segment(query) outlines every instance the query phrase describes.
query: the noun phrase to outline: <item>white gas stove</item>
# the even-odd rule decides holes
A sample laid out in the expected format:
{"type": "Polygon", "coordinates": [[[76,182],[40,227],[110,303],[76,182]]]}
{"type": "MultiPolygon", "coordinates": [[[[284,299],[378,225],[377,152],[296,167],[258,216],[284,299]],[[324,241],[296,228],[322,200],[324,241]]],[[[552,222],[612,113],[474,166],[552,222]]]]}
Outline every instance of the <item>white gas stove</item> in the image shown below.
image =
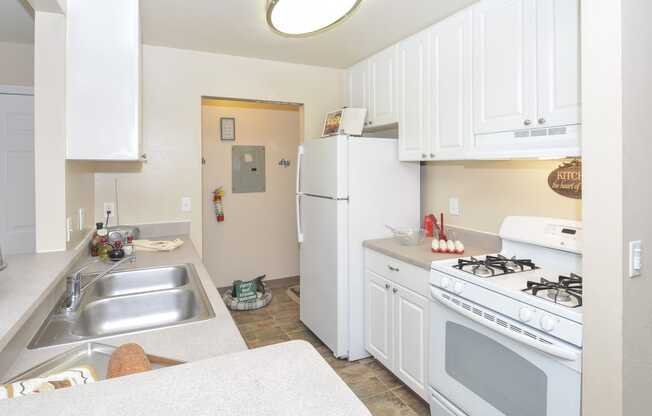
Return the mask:
{"type": "Polygon", "coordinates": [[[453,409],[461,410],[463,414],[502,415],[511,414],[551,416],[579,415],[582,342],[582,296],[581,255],[582,231],[581,223],[574,221],[532,217],[507,217],[501,226],[500,235],[503,245],[501,252],[479,256],[433,262],[431,269],[431,367],[432,407],[450,410],[437,414],[458,414],[453,409]]]}

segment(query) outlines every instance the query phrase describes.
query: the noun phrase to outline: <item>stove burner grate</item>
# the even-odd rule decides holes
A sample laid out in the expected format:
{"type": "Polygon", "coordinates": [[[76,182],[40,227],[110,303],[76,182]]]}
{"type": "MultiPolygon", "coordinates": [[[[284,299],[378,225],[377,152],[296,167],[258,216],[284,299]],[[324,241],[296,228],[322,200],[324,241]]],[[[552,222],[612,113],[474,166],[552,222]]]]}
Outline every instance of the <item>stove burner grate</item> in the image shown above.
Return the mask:
{"type": "Polygon", "coordinates": [[[508,258],[501,255],[495,256],[486,256],[485,259],[478,259],[474,257],[467,259],[458,259],[458,264],[453,266],[458,269],[484,278],[537,269],[536,265],[529,259],[517,259],[516,257],[508,258]]]}
{"type": "Polygon", "coordinates": [[[545,293],[546,298],[556,303],[571,307],[577,307],[582,306],[582,277],[572,273],[568,276],[559,276],[558,281],[553,282],[541,277],[540,282],[527,281],[527,286],[523,291],[539,297],[539,292],[545,293]],[[571,306],[566,304],[573,301],[574,298],[578,305],[571,306]]]}

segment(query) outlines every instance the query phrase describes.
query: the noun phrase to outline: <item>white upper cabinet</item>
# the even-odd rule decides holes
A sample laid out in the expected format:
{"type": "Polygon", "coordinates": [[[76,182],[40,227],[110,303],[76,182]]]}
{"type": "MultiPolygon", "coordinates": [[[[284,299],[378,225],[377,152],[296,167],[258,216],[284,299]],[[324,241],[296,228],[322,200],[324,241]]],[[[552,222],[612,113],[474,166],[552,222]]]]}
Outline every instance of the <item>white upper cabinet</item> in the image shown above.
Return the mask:
{"type": "Polygon", "coordinates": [[[429,134],[430,142],[428,158],[439,160],[464,158],[465,152],[472,140],[472,30],[472,9],[467,9],[435,25],[428,33],[428,70],[430,85],[428,90],[429,110],[429,134]]]}
{"type": "Polygon", "coordinates": [[[347,74],[348,80],[347,84],[348,90],[348,106],[354,108],[367,108],[369,99],[368,80],[368,62],[364,61],[349,69],[347,74]]]}
{"type": "Polygon", "coordinates": [[[580,109],[581,98],[580,65],[580,17],[579,2],[575,0],[541,0],[537,2],[538,52],[538,105],[537,124],[543,126],[558,126],[578,124],[581,120],[580,109]]]}
{"type": "Polygon", "coordinates": [[[532,127],[536,121],[537,111],[536,88],[536,0],[486,0],[475,6],[473,20],[473,90],[475,134],[480,134],[514,130],[532,127]]]}
{"type": "Polygon", "coordinates": [[[379,126],[391,124],[398,122],[397,100],[398,78],[398,46],[393,46],[369,58],[369,81],[370,85],[368,122],[370,126],[379,126]]]}
{"type": "Polygon", "coordinates": [[[141,39],[139,0],[68,0],[67,15],[66,76],[66,106],[67,158],[87,160],[137,160],[141,158],[141,39]]]}
{"type": "Polygon", "coordinates": [[[399,160],[404,161],[418,161],[428,158],[429,147],[427,99],[428,95],[427,70],[427,37],[425,31],[402,41],[399,45],[399,134],[399,160]]]}

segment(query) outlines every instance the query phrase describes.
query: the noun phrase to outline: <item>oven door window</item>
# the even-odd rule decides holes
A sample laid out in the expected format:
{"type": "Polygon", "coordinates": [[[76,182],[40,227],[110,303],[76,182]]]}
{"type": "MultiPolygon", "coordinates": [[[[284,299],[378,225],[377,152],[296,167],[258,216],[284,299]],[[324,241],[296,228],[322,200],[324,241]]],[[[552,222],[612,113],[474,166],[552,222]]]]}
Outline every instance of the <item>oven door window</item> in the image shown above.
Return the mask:
{"type": "Polygon", "coordinates": [[[501,412],[506,415],[531,416],[548,416],[547,410],[548,382],[546,374],[532,363],[501,344],[486,336],[467,327],[448,320],[445,327],[445,371],[451,377],[501,412]]]}

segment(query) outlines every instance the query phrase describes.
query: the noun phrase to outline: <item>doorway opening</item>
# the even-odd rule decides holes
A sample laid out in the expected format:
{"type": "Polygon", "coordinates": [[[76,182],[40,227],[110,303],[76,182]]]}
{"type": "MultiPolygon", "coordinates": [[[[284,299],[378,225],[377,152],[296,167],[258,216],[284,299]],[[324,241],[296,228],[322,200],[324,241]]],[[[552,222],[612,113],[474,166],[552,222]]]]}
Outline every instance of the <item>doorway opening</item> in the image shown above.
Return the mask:
{"type": "Polygon", "coordinates": [[[299,104],[202,97],[202,194],[203,257],[204,263],[216,286],[222,288],[230,286],[234,280],[249,280],[265,274],[267,282],[280,279],[297,279],[299,272],[299,253],[295,204],[295,183],[297,149],[303,139],[303,106],[299,104]],[[223,216],[215,212],[214,191],[221,187],[223,191],[222,206],[223,216]]]}

